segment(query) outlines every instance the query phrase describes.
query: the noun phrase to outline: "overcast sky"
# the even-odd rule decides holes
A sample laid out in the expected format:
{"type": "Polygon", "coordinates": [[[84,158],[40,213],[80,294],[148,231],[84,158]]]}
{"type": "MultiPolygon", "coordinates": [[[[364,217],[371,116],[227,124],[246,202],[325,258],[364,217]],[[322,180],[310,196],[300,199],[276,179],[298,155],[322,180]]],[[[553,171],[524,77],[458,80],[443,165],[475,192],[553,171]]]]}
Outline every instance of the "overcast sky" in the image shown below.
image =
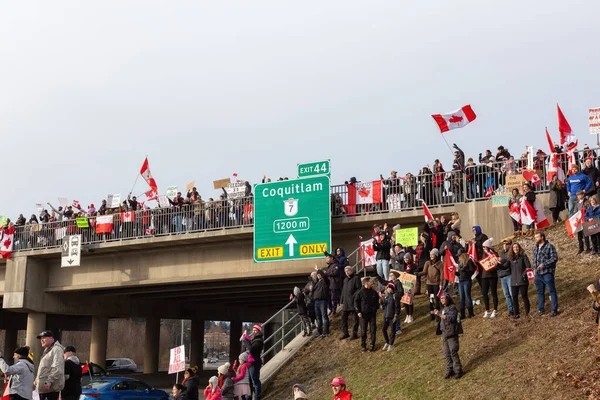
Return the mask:
{"type": "MultiPolygon", "coordinates": [[[[502,144],[518,155],[529,144],[545,148],[544,126],[557,137],[556,102],[560,104],[581,143],[596,143],[587,130],[587,108],[600,106],[600,1],[565,0],[487,2],[479,0],[381,1],[329,0],[181,1],[12,1],[0,5],[0,149],[3,161],[0,213],[15,219],[21,211],[28,217],[35,211],[35,203],[57,202],[57,196],[97,204],[110,193],[128,194],[146,154],[161,192],[173,184],[182,189],[194,179],[204,199],[218,196],[211,181],[236,173],[255,184],[263,175],[296,177],[296,163],[331,158],[334,184],[355,176],[360,180],[371,180],[394,169],[414,173],[438,157],[448,168],[452,158],[430,114],[448,112],[470,103],[479,117],[468,127],[445,134],[449,142],[461,145],[469,157],[502,144]]],[[[133,193],[141,193],[148,188],[140,178],[133,193]]]]}

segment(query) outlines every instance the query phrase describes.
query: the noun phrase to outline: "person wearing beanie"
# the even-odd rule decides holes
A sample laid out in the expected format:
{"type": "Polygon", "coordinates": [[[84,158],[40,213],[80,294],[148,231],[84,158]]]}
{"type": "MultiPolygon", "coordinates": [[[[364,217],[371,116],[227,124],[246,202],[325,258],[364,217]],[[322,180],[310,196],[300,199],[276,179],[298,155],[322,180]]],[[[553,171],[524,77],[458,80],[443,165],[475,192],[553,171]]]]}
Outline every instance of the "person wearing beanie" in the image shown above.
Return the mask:
{"type": "Polygon", "coordinates": [[[198,376],[197,376],[192,368],[187,368],[184,374],[184,379],[182,383],[184,385],[184,389],[185,395],[188,400],[198,400],[199,396],[199,392],[200,380],[198,376]]]}
{"type": "Polygon", "coordinates": [[[361,287],[360,276],[354,274],[352,266],[346,266],[344,270],[345,274],[345,278],[343,283],[341,297],[342,308],[341,325],[341,335],[338,340],[342,340],[350,337],[352,341],[358,337],[359,318],[354,307],[354,296],[361,287]],[[354,322],[352,330],[352,336],[349,335],[348,324],[348,318],[352,314],[354,322]]]}
{"type": "Polygon", "coordinates": [[[294,384],[292,387],[292,399],[296,400],[297,399],[308,399],[305,388],[300,384],[294,384]]]}
{"type": "Polygon", "coordinates": [[[9,366],[0,353],[0,369],[4,375],[11,378],[11,382],[9,392],[10,400],[32,400],[32,390],[34,382],[34,367],[33,363],[29,358],[29,347],[19,347],[14,352],[13,357],[14,361],[13,365],[9,366]]]}
{"type": "Polygon", "coordinates": [[[82,391],[81,384],[82,370],[80,362],[78,358],[75,354],[77,350],[72,346],[67,346],[64,351],[65,367],[64,366],[65,374],[65,384],[63,389],[61,392],[61,400],[79,400],[82,391]]]}
{"type": "Polygon", "coordinates": [[[388,282],[385,290],[385,294],[381,299],[381,305],[384,311],[384,320],[382,330],[385,342],[382,351],[392,351],[394,347],[394,343],[396,334],[396,322],[399,317],[401,308],[400,299],[395,290],[395,286],[393,282],[388,282]],[[390,328],[391,333],[388,336],[388,328],[390,328]]]}
{"type": "MultiPolygon", "coordinates": [[[[498,274],[496,266],[487,271],[483,270],[481,274],[481,292],[486,310],[482,318],[496,318],[498,315],[498,296],[497,292],[498,282],[498,274]],[[490,305],[489,292],[492,296],[493,308],[490,313],[490,305]]],[[[499,260],[499,257],[495,250],[492,249],[493,243],[493,238],[490,238],[483,242],[482,246],[484,250],[484,258],[490,256],[495,257],[499,260]]]]}
{"type": "Polygon", "coordinates": [[[347,392],[346,383],[343,377],[335,377],[330,384],[332,388],[334,396],[334,400],[352,400],[352,393],[348,391],[347,392]]]}
{"type": "MultiPolygon", "coordinates": [[[[262,366],[262,359],[261,357],[264,346],[263,329],[261,324],[255,324],[253,327],[253,332],[250,344],[250,355],[252,358],[252,364],[250,368],[250,378],[254,392],[255,400],[260,400],[262,391],[262,385],[260,379],[260,370],[262,366]]],[[[247,336],[246,334],[247,339],[251,339],[247,336]]]]}
{"type": "Polygon", "coordinates": [[[310,320],[308,316],[308,311],[307,307],[305,294],[303,290],[296,286],[293,290],[293,298],[296,303],[297,312],[301,320],[301,324],[303,332],[302,336],[304,337],[309,336],[312,332],[310,320]]]}
{"type": "Polygon", "coordinates": [[[330,295],[329,282],[324,271],[320,269],[317,269],[317,280],[313,287],[313,296],[315,307],[317,326],[317,333],[315,337],[320,338],[318,337],[324,338],[329,336],[330,320],[327,311],[330,295]]]}
{"type": "Polygon", "coordinates": [[[440,301],[437,295],[439,292],[443,274],[443,264],[439,258],[439,251],[435,248],[430,251],[429,258],[431,259],[425,263],[423,270],[419,275],[422,276],[426,276],[427,293],[429,297],[430,317],[432,321],[436,319],[433,313],[433,309],[440,309],[440,301]]]}
{"type": "Polygon", "coordinates": [[[463,374],[463,370],[458,353],[459,349],[459,334],[463,333],[461,321],[457,309],[452,300],[451,295],[444,291],[441,298],[441,303],[443,308],[440,312],[437,308],[434,312],[436,316],[440,318],[435,334],[442,336],[442,345],[443,351],[446,361],[446,374],[444,379],[448,379],[454,375],[455,379],[460,379],[463,374]]]}
{"type": "Polygon", "coordinates": [[[239,365],[234,364],[234,370],[236,375],[230,379],[234,382],[234,394],[235,398],[240,399],[245,399],[251,395],[250,380],[250,372],[249,374],[250,365],[248,362],[248,353],[243,351],[238,358],[239,362],[239,365]]]}
{"type": "Polygon", "coordinates": [[[234,400],[234,383],[232,379],[233,375],[234,375],[229,362],[228,362],[218,367],[218,377],[219,381],[218,384],[221,390],[221,396],[223,400],[234,400]]]}
{"type": "MultiPolygon", "coordinates": [[[[417,275],[417,280],[418,278],[417,265],[414,263],[412,253],[406,252],[404,256],[404,261],[403,272],[413,275],[417,275]]],[[[414,303],[408,304],[405,303],[405,309],[407,315],[404,322],[407,323],[411,323],[414,321],[413,317],[414,307],[414,303]]],[[[413,288],[413,294],[415,293],[413,288]]]]}
{"type": "Polygon", "coordinates": [[[212,376],[209,380],[208,386],[205,388],[204,393],[206,400],[222,400],[221,391],[221,390],[218,384],[219,380],[217,376],[212,376]]]}

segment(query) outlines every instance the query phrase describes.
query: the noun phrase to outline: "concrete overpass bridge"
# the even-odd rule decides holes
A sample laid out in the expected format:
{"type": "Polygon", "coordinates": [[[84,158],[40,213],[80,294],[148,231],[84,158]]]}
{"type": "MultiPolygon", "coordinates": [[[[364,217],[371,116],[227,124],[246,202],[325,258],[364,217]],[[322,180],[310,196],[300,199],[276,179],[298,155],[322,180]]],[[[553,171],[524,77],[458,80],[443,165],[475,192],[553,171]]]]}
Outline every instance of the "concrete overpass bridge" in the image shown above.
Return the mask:
{"type": "MultiPolygon", "coordinates": [[[[39,355],[41,350],[36,336],[42,329],[91,331],[90,361],[105,364],[108,318],[137,317],[146,318],[144,373],[157,372],[160,318],[192,320],[192,365],[202,365],[204,320],[231,321],[232,352],[238,349],[243,321],[263,321],[288,302],[293,286],[306,284],[308,274],[314,269],[314,260],[257,264],[253,262],[253,229],[251,225],[212,230],[130,238],[84,243],[80,267],[60,268],[61,249],[57,245],[31,246],[15,252],[10,260],[0,263],[0,329],[5,330],[5,352],[10,354],[16,345],[17,330],[26,330],[26,343],[39,355]]],[[[421,208],[334,218],[332,226],[332,246],[346,248],[348,252],[357,248],[359,234],[368,238],[374,223],[388,222],[389,227],[399,223],[404,227],[423,226],[423,217],[421,208]]],[[[489,201],[457,204],[430,208],[435,217],[457,211],[461,217],[465,236],[473,224],[481,225],[488,235],[499,239],[512,234],[512,224],[505,208],[492,208],[489,201]]],[[[540,199],[547,202],[546,195],[540,195],[540,199]]]]}

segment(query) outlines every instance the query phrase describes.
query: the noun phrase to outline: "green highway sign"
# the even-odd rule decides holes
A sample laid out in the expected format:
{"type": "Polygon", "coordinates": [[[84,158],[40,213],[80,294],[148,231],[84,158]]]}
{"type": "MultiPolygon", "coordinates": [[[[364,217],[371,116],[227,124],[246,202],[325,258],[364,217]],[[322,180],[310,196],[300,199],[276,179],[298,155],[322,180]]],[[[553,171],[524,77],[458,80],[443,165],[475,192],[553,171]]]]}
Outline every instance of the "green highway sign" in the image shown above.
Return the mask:
{"type": "Polygon", "coordinates": [[[325,174],[301,179],[282,181],[255,185],[254,208],[254,262],[262,262],[306,259],[322,257],[325,251],[330,251],[331,243],[330,184],[330,179],[325,174]]]}
{"type": "Polygon", "coordinates": [[[323,161],[312,162],[310,163],[298,164],[298,169],[297,174],[298,178],[303,178],[311,176],[321,175],[325,175],[330,177],[330,160],[325,160],[323,161]]]}

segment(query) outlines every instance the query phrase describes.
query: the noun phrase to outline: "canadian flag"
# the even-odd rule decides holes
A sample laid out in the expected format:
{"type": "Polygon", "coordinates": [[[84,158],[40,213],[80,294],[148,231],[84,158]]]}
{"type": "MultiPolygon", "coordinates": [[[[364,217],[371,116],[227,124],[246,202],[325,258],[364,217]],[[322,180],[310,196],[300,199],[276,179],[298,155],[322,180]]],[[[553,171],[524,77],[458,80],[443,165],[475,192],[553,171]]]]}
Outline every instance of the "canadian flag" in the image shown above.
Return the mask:
{"type": "Polygon", "coordinates": [[[540,178],[535,170],[525,170],[527,171],[523,171],[522,176],[528,181],[534,184],[534,185],[538,185],[542,183],[540,178]]]}
{"type": "Polygon", "coordinates": [[[112,233],[113,231],[114,224],[113,223],[113,215],[106,215],[102,216],[97,216],[96,219],[96,234],[107,233],[112,233]]]}
{"type": "Polygon", "coordinates": [[[568,122],[558,104],[557,105],[558,123],[558,127],[560,135],[560,144],[566,148],[568,144],[573,143],[577,146],[578,141],[576,137],[572,132],[572,130],[568,122]]]}
{"type": "Polygon", "coordinates": [[[154,179],[151,174],[147,157],[146,158],[141,168],[140,173],[152,190],[153,192],[158,193],[158,190],[157,185],[154,179]]]}
{"type": "Polygon", "coordinates": [[[576,233],[583,230],[583,225],[582,223],[584,219],[584,208],[576,213],[567,220],[565,221],[567,233],[568,233],[569,237],[574,238],[576,233]]]}
{"type": "Polygon", "coordinates": [[[554,144],[546,127],[546,136],[550,150],[550,156],[548,161],[547,172],[547,181],[550,182],[555,174],[558,176],[558,180],[563,183],[565,182],[565,175],[558,161],[558,154],[554,152],[554,144]]]}
{"type": "Polygon", "coordinates": [[[3,390],[1,400],[9,400],[10,396],[10,384],[12,377],[12,375],[11,375],[6,382],[3,390]]]}
{"type": "Polygon", "coordinates": [[[157,193],[152,190],[148,190],[150,191],[145,192],[145,195],[147,199],[147,201],[156,200],[157,200],[158,196],[157,193]]]}
{"type": "Polygon", "coordinates": [[[12,255],[14,238],[14,226],[10,226],[1,230],[0,231],[0,256],[5,259],[9,259],[12,255]]]}
{"type": "Polygon", "coordinates": [[[524,225],[530,225],[531,223],[535,223],[535,229],[541,229],[550,226],[549,222],[546,217],[541,206],[540,202],[536,199],[533,206],[523,197],[521,200],[521,206],[520,210],[521,214],[521,223],[524,225]]]}
{"type": "Polygon", "coordinates": [[[423,204],[423,211],[426,224],[427,223],[434,220],[434,219],[428,207],[424,201],[423,204]]]}
{"type": "Polygon", "coordinates": [[[475,262],[479,261],[478,260],[475,243],[473,241],[469,247],[468,254],[468,256],[475,262]]]}
{"type": "Polygon", "coordinates": [[[134,222],[135,218],[135,212],[131,211],[127,212],[122,212],[121,215],[121,222],[134,222]]]}
{"type": "Polygon", "coordinates": [[[457,265],[454,259],[454,258],[449,250],[446,250],[444,258],[444,279],[448,281],[449,282],[454,282],[456,277],[457,265]]]}
{"type": "Polygon", "coordinates": [[[373,239],[368,240],[359,243],[361,256],[363,260],[363,264],[364,268],[376,265],[376,255],[373,246],[373,239]]]}
{"type": "Polygon", "coordinates": [[[145,235],[153,235],[155,231],[153,227],[148,227],[150,228],[144,228],[144,231],[145,235]]]}
{"type": "Polygon", "coordinates": [[[82,365],[82,374],[88,374],[89,370],[89,365],[87,363],[82,365]]]}
{"type": "Polygon", "coordinates": [[[347,184],[348,192],[348,198],[347,205],[368,204],[382,203],[382,184],[380,180],[376,181],[368,182],[363,183],[359,182],[355,184],[347,184]]]}
{"type": "Polygon", "coordinates": [[[77,209],[81,209],[80,204],[78,200],[73,200],[72,204],[72,208],[73,207],[77,209]]]}
{"type": "Polygon", "coordinates": [[[520,204],[515,201],[511,203],[509,210],[509,214],[516,222],[521,223],[521,217],[520,204]]]}
{"type": "Polygon", "coordinates": [[[438,125],[440,129],[441,133],[446,132],[453,129],[460,128],[465,126],[471,122],[476,119],[476,115],[473,111],[470,105],[466,105],[460,109],[450,113],[444,114],[436,114],[432,115],[433,118],[438,125]]]}

